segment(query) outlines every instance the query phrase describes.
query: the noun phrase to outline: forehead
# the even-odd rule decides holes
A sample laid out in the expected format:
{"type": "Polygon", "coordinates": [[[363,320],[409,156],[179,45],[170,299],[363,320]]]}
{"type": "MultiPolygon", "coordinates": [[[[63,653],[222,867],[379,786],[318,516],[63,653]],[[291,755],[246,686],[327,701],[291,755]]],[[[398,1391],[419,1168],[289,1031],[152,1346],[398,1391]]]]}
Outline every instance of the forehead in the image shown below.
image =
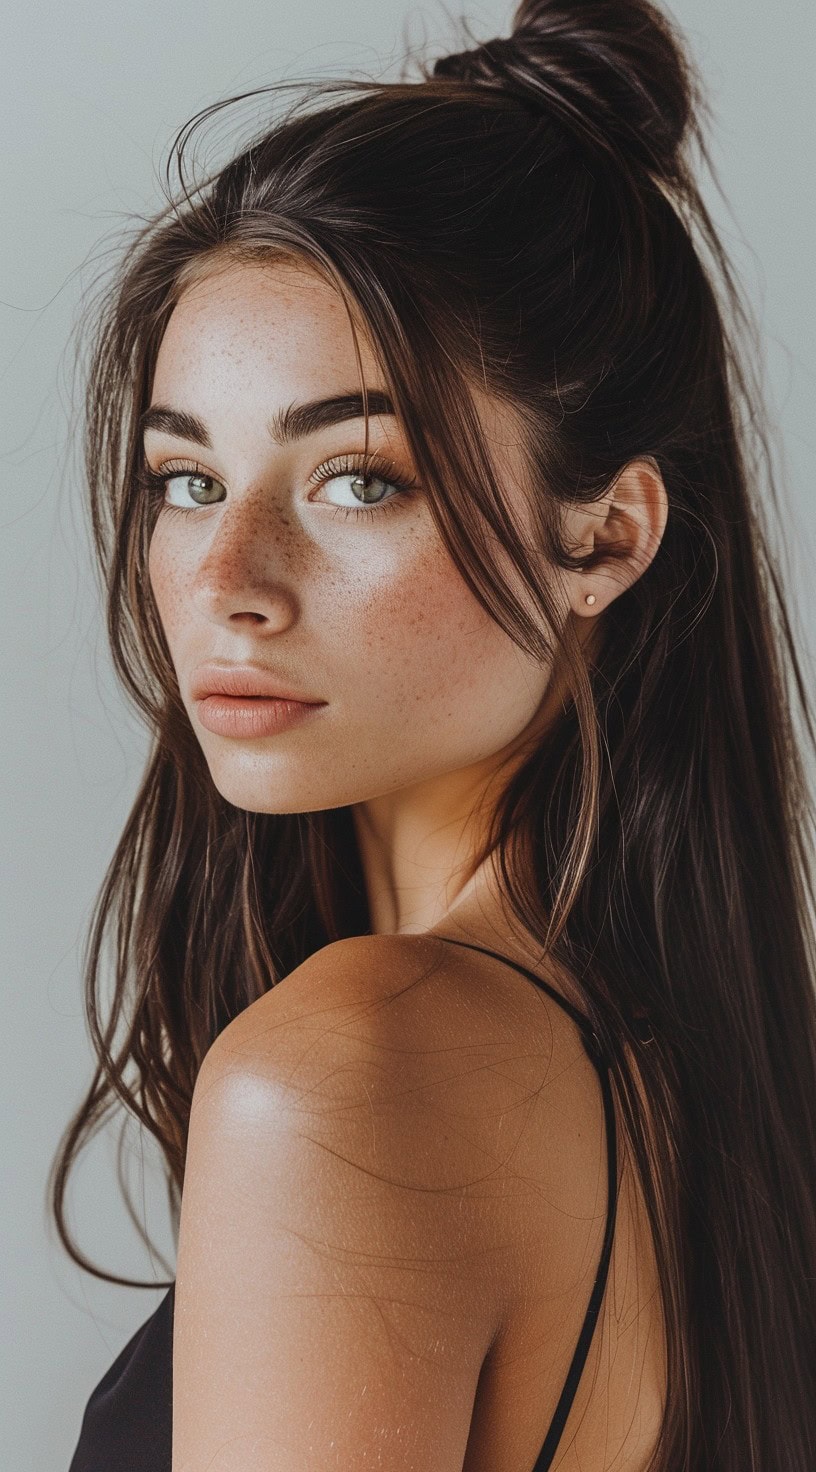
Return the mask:
{"type": "MultiPolygon", "coordinates": [[[[193,386],[202,373],[224,370],[235,376],[254,376],[260,371],[313,385],[342,378],[350,389],[360,382],[352,328],[346,304],[337,289],[304,262],[276,261],[205,263],[183,290],[173,310],[160,343],[155,372],[154,396],[181,380],[193,386]]],[[[357,340],[367,384],[377,378],[378,366],[364,325],[355,313],[357,340]]]]}

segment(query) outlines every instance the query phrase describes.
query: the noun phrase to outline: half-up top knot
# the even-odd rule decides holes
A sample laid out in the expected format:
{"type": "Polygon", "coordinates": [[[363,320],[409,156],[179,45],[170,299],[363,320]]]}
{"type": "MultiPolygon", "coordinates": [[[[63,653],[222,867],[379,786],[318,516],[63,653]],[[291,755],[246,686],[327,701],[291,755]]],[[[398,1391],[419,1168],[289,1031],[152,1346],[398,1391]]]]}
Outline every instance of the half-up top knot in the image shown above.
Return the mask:
{"type": "Polygon", "coordinates": [[[515,13],[513,33],[437,60],[431,75],[501,89],[541,114],[555,117],[597,150],[639,163],[662,180],[673,181],[682,173],[679,155],[689,124],[702,99],[697,79],[671,23],[649,0],[522,0],[515,13]]]}

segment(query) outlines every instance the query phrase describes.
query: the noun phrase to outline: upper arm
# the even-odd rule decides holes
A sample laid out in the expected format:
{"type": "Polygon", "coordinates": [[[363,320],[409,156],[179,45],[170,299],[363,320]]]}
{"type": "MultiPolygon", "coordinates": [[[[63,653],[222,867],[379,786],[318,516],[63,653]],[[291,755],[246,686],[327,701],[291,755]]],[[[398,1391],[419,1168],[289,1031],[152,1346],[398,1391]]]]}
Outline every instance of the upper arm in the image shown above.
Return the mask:
{"type": "MultiPolygon", "coordinates": [[[[431,1077],[421,1048],[392,1025],[390,1008],[360,1002],[360,949],[340,941],[298,968],[298,1005],[291,987],[277,999],[274,988],[222,1034],[202,1065],[193,1097],[180,1224],[173,1357],[173,1472],[347,1472],[362,1467],[454,1469],[462,1466],[480,1368],[496,1327],[497,1301],[482,1233],[479,1183],[491,1164],[442,1102],[438,1059],[431,1077]],[[343,969],[355,965],[354,985],[345,986],[343,969]]],[[[388,949],[374,946],[367,954],[375,959],[388,949]]]]}

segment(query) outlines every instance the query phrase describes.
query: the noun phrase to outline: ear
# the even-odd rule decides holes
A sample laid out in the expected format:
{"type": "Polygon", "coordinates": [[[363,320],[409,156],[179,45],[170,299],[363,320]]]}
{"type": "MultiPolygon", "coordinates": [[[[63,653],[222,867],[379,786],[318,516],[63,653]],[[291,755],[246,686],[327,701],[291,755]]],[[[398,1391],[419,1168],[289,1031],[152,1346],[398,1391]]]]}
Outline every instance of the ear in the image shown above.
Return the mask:
{"type": "Polygon", "coordinates": [[[637,580],[650,564],[660,544],[668,517],[668,497],[662,476],[653,456],[635,458],[626,465],[604,497],[583,507],[574,507],[568,515],[567,531],[575,540],[574,552],[594,555],[590,566],[583,571],[567,574],[570,606],[575,615],[591,618],[600,613],[637,580]]]}

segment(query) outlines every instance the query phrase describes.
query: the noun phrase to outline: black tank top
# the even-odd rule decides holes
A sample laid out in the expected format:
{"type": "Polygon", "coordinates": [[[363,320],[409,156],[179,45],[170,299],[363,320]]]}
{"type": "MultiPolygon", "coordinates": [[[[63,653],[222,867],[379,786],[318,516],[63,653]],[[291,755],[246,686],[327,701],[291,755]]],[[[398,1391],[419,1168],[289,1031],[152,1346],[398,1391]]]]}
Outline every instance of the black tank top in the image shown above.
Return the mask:
{"type": "MultiPolygon", "coordinates": [[[[151,1317],[135,1332],[91,1394],[85,1409],[78,1442],[68,1472],[171,1472],[173,1303],[175,1283],[171,1285],[151,1317]]],[[[588,1018],[532,971],[496,951],[447,937],[437,938],[488,954],[519,971],[548,993],[577,1023],[586,1051],[599,1075],[605,1116],[607,1155],[607,1216],[605,1233],[593,1287],[566,1379],[541,1450],[531,1472],[547,1472],[553,1460],[584,1367],[605,1290],[613,1240],[617,1203],[617,1157],[615,1116],[609,1076],[609,1063],[588,1018]]]]}

